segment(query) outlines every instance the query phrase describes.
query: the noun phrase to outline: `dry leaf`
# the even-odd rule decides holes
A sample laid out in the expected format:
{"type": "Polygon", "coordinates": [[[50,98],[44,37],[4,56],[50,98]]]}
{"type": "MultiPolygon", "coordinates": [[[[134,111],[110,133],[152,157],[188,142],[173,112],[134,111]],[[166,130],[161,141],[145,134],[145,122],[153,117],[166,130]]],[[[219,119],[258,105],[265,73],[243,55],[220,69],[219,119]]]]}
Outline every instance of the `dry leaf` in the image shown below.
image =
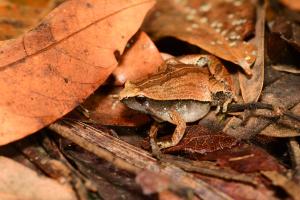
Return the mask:
{"type": "Polygon", "coordinates": [[[219,150],[228,149],[236,145],[237,145],[238,140],[233,137],[227,135],[221,132],[217,133],[215,133],[204,127],[199,125],[195,125],[193,126],[189,126],[186,131],[185,135],[178,145],[169,148],[163,151],[167,153],[184,152],[190,154],[196,155],[197,154],[204,154],[210,152],[214,152],[219,150]]]}
{"type": "Polygon", "coordinates": [[[275,171],[265,171],[260,173],[262,173],[262,174],[272,181],[273,185],[278,186],[279,186],[285,190],[288,194],[292,196],[294,200],[300,200],[299,191],[300,185],[294,182],[287,177],[275,171]]]}
{"type": "MultiPolygon", "coordinates": [[[[278,106],[282,108],[288,109],[292,107],[300,102],[300,97],[299,93],[300,85],[299,76],[294,75],[290,74],[287,76],[283,76],[268,86],[264,88],[263,94],[261,97],[261,102],[274,105],[274,106],[278,106]]],[[[270,116],[274,116],[271,111],[262,110],[258,110],[253,112],[252,117],[247,120],[246,125],[241,125],[240,122],[232,124],[231,126],[227,126],[224,132],[229,135],[242,139],[248,139],[258,134],[265,128],[269,125],[275,121],[268,119],[270,116]]]]}
{"type": "Polygon", "coordinates": [[[135,42],[125,52],[119,65],[113,73],[115,77],[117,85],[122,85],[128,80],[133,81],[154,73],[158,72],[159,67],[163,62],[162,56],[152,41],[147,35],[146,33],[142,32],[136,36],[135,42]]]}
{"type": "Polygon", "coordinates": [[[172,36],[195,45],[221,58],[232,62],[241,66],[247,74],[251,74],[250,66],[252,65],[256,58],[256,52],[254,46],[244,41],[243,40],[251,35],[254,29],[253,23],[255,16],[255,7],[250,0],[240,1],[232,1],[214,0],[210,1],[198,0],[183,1],[169,0],[159,0],[155,12],[150,16],[148,21],[144,26],[147,32],[148,32],[156,38],[168,36],[172,36]]]}
{"type": "Polygon", "coordinates": [[[142,187],[143,191],[143,193],[147,195],[164,191],[170,188],[172,184],[171,179],[167,176],[162,176],[164,175],[154,173],[150,171],[144,170],[137,174],[135,181],[142,187]]]}
{"type": "Polygon", "coordinates": [[[0,200],[15,200],[19,199],[42,200],[77,200],[76,196],[71,187],[67,185],[62,185],[57,182],[53,180],[39,175],[35,172],[28,168],[16,162],[5,157],[0,156],[0,166],[1,170],[0,177],[0,200]]]}
{"type": "Polygon", "coordinates": [[[272,21],[271,32],[279,35],[281,39],[282,39],[287,42],[300,52],[300,25],[294,21],[291,20],[287,17],[289,16],[277,16],[273,22],[272,21]]]}
{"type": "Polygon", "coordinates": [[[300,11],[300,1],[298,0],[280,0],[280,2],[289,8],[296,11],[300,11]]]}
{"type": "Polygon", "coordinates": [[[98,91],[86,100],[83,105],[85,108],[89,110],[89,119],[95,122],[103,125],[122,126],[138,126],[146,124],[151,119],[146,115],[141,113],[134,110],[130,109],[126,106],[120,102],[118,98],[114,98],[114,96],[118,96],[118,91],[117,89],[106,94],[104,91],[98,91]]]}
{"type": "MultiPolygon", "coordinates": [[[[292,120],[291,122],[290,119],[285,117],[281,117],[276,124],[272,124],[268,126],[260,132],[260,135],[263,135],[271,137],[295,137],[300,136],[300,125],[299,121],[298,123],[292,120]]],[[[299,103],[291,110],[294,114],[299,115],[300,115],[300,103],[299,103]]]]}
{"type": "Polygon", "coordinates": [[[34,25],[52,9],[59,3],[59,0],[36,0],[34,1],[30,0],[20,1],[2,0],[0,3],[0,40],[11,39],[22,34],[23,33],[34,25]]]}
{"type": "Polygon", "coordinates": [[[254,40],[257,46],[257,58],[252,69],[253,73],[254,74],[250,77],[249,77],[243,73],[239,72],[239,80],[242,96],[245,103],[256,102],[259,98],[263,87],[264,79],[264,73],[265,57],[264,59],[265,51],[264,43],[265,41],[265,7],[258,4],[257,9],[257,17],[256,28],[255,32],[256,32],[254,40]]]}
{"type": "Polygon", "coordinates": [[[284,170],[284,166],[280,165],[278,161],[263,149],[255,146],[251,146],[244,144],[243,145],[231,149],[227,152],[220,153],[219,155],[215,155],[217,159],[219,164],[222,166],[228,166],[235,170],[239,172],[245,173],[249,173],[261,171],[271,171],[271,170],[280,172],[284,170]]]}
{"type": "Polygon", "coordinates": [[[0,115],[0,144],[5,144],[33,133],[64,115],[75,107],[94,91],[97,87],[103,83],[117,65],[117,61],[114,55],[121,54],[130,38],[138,29],[146,13],[154,4],[154,0],[145,1],[141,0],[107,1],[101,0],[71,0],[62,4],[48,15],[39,26],[23,36],[17,39],[3,43],[0,48],[0,88],[2,92],[0,103],[1,110],[0,115]]]}
{"type": "Polygon", "coordinates": [[[253,199],[262,200],[278,200],[275,196],[274,192],[262,185],[260,185],[257,187],[253,187],[249,185],[243,184],[237,182],[231,181],[225,181],[221,179],[214,178],[205,176],[202,176],[197,174],[197,178],[198,177],[205,181],[209,184],[219,189],[225,193],[229,195],[235,200],[255,200],[253,199]]]}

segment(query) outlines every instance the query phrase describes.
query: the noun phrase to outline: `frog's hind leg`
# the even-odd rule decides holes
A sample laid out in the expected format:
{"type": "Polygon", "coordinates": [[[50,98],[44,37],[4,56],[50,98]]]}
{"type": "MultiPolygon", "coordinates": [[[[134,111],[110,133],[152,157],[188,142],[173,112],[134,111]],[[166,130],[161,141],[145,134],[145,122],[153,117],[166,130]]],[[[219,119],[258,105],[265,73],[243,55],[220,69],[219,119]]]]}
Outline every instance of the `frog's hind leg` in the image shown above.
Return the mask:
{"type": "Polygon", "coordinates": [[[174,146],[178,144],[184,135],[186,127],[186,123],[179,113],[177,111],[173,110],[169,112],[169,115],[174,125],[175,123],[176,127],[176,128],[172,136],[171,141],[162,141],[157,143],[158,147],[162,149],[174,146]]]}

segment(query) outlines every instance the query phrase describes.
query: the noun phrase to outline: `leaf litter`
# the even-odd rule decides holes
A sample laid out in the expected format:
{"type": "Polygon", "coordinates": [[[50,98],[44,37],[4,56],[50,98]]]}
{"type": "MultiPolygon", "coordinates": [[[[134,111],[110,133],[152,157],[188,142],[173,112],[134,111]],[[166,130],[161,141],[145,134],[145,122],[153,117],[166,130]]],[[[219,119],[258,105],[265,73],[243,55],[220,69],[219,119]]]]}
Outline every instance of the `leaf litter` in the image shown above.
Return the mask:
{"type": "MultiPolygon", "coordinates": [[[[13,165],[21,167],[29,177],[34,177],[32,171],[38,172],[40,177],[30,180],[15,180],[6,191],[15,187],[14,192],[9,191],[8,195],[39,195],[40,199],[52,197],[50,193],[46,194],[30,188],[26,191],[19,189],[19,183],[29,184],[37,188],[45,185],[41,182],[46,179],[52,182],[46,189],[60,188],[62,194],[71,195],[71,199],[158,199],[298,199],[300,162],[299,145],[299,76],[284,66],[297,67],[298,44],[297,39],[297,15],[292,1],[262,5],[258,2],[245,0],[211,1],[181,0],[158,0],[142,27],[142,31],[138,31],[148,10],[154,5],[154,1],[144,1],[132,0],[116,1],[70,0],[50,11],[58,1],[48,1],[44,4],[29,4],[38,10],[36,15],[28,13],[28,18],[21,19],[18,9],[15,17],[27,26],[21,27],[13,26],[8,35],[0,34],[2,38],[16,38],[1,42],[1,90],[4,94],[2,100],[0,140],[2,144],[11,143],[0,148],[0,155],[5,155],[2,169],[14,170],[13,165]],[[161,52],[159,40],[170,36],[189,43],[178,43],[182,50],[175,53],[171,46],[166,53],[182,56],[176,58],[187,64],[197,63],[198,67],[208,67],[216,79],[233,89],[236,96],[235,102],[228,106],[228,113],[216,113],[212,111],[198,122],[188,124],[185,135],[178,145],[161,150],[161,154],[151,154],[151,146],[147,135],[152,121],[151,117],[125,107],[118,99],[118,90],[128,80],[145,79],[161,70],[165,57],[175,57],[161,52]],[[10,143],[42,128],[50,124],[49,128],[16,142],[10,143]],[[203,58],[215,57],[222,58],[217,62],[203,62],[203,58]],[[37,25],[41,15],[51,12],[37,25]],[[274,66],[281,66],[280,70],[288,73],[276,71],[274,66]],[[23,166],[16,161],[31,168],[30,172],[23,166]],[[262,16],[267,6],[266,19],[262,16]],[[264,30],[265,19],[269,28],[264,30]],[[190,51],[198,54],[186,56],[190,51]],[[288,10],[284,5],[295,10],[288,10]]],[[[159,140],[170,137],[175,127],[168,123],[161,123],[159,130],[159,140]]],[[[2,175],[10,175],[0,181],[0,185],[13,176],[6,170],[2,175]]],[[[5,18],[13,19],[13,12],[5,18]]],[[[0,29],[8,27],[0,23],[0,29]]],[[[143,99],[136,98],[143,104],[143,99]]]]}

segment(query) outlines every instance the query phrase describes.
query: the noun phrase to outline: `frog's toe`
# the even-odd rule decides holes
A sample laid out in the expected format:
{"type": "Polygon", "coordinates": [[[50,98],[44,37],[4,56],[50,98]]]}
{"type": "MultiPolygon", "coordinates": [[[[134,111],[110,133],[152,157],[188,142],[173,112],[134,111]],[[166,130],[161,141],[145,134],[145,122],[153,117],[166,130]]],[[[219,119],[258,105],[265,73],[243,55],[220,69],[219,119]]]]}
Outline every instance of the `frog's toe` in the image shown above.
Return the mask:
{"type": "Polygon", "coordinates": [[[150,142],[151,147],[152,155],[158,159],[162,158],[161,157],[161,153],[162,154],[160,150],[160,147],[159,146],[153,138],[152,139],[151,137],[150,142]]]}
{"type": "Polygon", "coordinates": [[[226,113],[228,108],[228,105],[233,101],[231,99],[227,101],[223,104],[222,111],[224,113],[226,113]]]}
{"type": "Polygon", "coordinates": [[[217,115],[220,111],[221,107],[219,104],[216,108],[215,112],[217,115]]]}
{"type": "Polygon", "coordinates": [[[160,141],[162,142],[157,142],[157,147],[158,145],[159,149],[163,149],[177,145],[172,143],[174,142],[170,141],[160,141]]]}

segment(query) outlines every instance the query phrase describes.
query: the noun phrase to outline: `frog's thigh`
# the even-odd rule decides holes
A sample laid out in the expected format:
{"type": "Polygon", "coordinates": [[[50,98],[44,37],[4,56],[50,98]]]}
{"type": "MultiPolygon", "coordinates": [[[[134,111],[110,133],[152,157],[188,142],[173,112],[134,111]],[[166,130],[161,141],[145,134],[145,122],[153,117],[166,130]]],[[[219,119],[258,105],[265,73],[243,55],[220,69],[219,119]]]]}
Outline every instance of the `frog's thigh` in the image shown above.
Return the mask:
{"type": "Polygon", "coordinates": [[[173,124],[177,125],[175,130],[172,136],[171,141],[166,141],[156,143],[158,144],[158,145],[161,149],[166,148],[177,145],[179,143],[183,136],[185,132],[186,127],[186,123],[182,117],[177,111],[174,110],[169,112],[169,115],[173,123],[173,124]]]}

